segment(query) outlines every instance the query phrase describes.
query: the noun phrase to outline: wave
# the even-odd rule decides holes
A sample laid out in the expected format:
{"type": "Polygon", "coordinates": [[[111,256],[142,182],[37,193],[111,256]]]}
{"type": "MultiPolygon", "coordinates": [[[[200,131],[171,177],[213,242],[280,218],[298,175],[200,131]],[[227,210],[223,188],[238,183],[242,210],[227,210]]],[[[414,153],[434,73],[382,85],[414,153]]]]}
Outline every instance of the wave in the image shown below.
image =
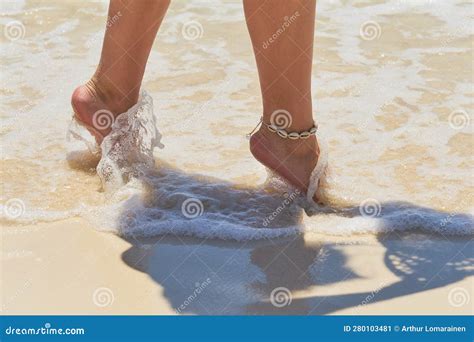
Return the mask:
{"type": "Polygon", "coordinates": [[[309,218],[299,206],[300,197],[295,197],[287,190],[283,192],[272,183],[256,188],[238,188],[229,183],[196,175],[190,175],[168,167],[161,166],[141,177],[134,179],[111,195],[104,205],[96,206],[82,205],[74,209],[65,211],[25,210],[24,214],[18,217],[8,216],[9,209],[2,205],[1,215],[4,223],[28,224],[58,221],[73,217],[82,217],[99,230],[111,232],[122,236],[134,238],[164,235],[192,236],[205,239],[217,239],[241,241],[282,238],[307,233],[315,233],[328,235],[349,236],[364,234],[402,233],[409,231],[419,231],[429,234],[439,234],[449,236],[472,236],[474,232],[474,218],[471,214],[443,212],[405,202],[382,202],[370,201],[361,205],[340,205],[333,203],[323,206],[309,218]]]}
{"type": "Polygon", "coordinates": [[[105,203],[93,206],[82,204],[73,209],[60,211],[51,211],[25,207],[20,203],[7,203],[2,206],[1,217],[3,222],[27,224],[56,221],[74,217],[83,217],[98,229],[130,237],[146,237],[167,234],[213,239],[235,240],[240,241],[281,238],[309,232],[333,235],[376,234],[420,230],[426,233],[465,236],[474,234],[474,217],[469,214],[443,212],[405,202],[380,202],[374,199],[367,199],[356,205],[344,203],[340,200],[327,197],[327,205],[319,207],[309,218],[301,208],[302,194],[277,178],[269,177],[263,186],[251,188],[238,187],[232,183],[197,175],[191,175],[170,167],[153,155],[155,147],[163,147],[151,98],[146,92],[142,92],[138,103],[113,121],[112,131],[99,146],[95,146],[91,136],[77,124],[71,125],[71,136],[85,142],[92,152],[100,151],[100,160],[96,168],[104,189],[105,203]]]}

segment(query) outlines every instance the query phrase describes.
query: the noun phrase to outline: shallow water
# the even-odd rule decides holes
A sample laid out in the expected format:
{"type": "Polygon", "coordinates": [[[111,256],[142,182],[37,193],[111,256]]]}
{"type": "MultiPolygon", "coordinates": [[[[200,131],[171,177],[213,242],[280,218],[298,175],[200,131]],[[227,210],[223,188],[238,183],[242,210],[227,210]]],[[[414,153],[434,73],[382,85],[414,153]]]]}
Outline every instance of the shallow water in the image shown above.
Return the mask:
{"type": "Polygon", "coordinates": [[[372,233],[397,230],[420,229],[429,232],[473,235],[473,133],[472,4],[468,1],[360,1],[348,3],[339,1],[318,1],[313,86],[316,118],[329,145],[330,175],[325,189],[329,204],[316,215],[308,218],[296,204],[292,192],[287,190],[288,201],[278,192],[263,186],[267,172],[249,155],[246,135],[256,124],[261,111],[257,73],[240,1],[227,1],[220,6],[202,1],[173,1],[152,51],[144,84],[154,100],[154,108],[165,149],[155,149],[156,169],[115,192],[105,191],[95,170],[98,161],[81,144],[64,140],[71,115],[69,101],[72,90],[92,74],[99,56],[107,9],[106,2],[92,2],[85,7],[81,1],[4,1],[0,6],[4,34],[0,37],[3,68],[1,72],[2,222],[11,225],[58,220],[73,216],[83,216],[99,229],[130,235],[151,235],[170,233],[243,240],[291,235],[306,230],[335,234],[372,233]]]}

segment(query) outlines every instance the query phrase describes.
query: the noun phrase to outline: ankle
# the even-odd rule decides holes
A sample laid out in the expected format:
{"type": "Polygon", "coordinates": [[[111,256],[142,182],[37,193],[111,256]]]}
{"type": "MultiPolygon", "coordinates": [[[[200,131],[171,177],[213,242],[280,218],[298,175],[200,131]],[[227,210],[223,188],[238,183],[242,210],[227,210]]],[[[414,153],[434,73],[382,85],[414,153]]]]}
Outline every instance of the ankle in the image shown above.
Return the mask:
{"type": "Polygon", "coordinates": [[[102,79],[104,78],[99,78],[94,75],[85,85],[86,87],[93,97],[98,99],[102,102],[107,105],[108,109],[115,114],[119,114],[124,112],[137,103],[138,99],[138,93],[129,95],[128,97],[124,97],[117,89],[114,85],[107,80],[102,79]]]}
{"type": "Polygon", "coordinates": [[[280,107],[280,109],[268,108],[264,109],[263,118],[263,122],[267,124],[271,124],[287,131],[288,132],[301,132],[309,130],[314,124],[314,120],[312,114],[312,106],[307,104],[302,105],[300,104],[289,104],[285,107],[280,107]]]}
{"type": "Polygon", "coordinates": [[[279,146],[279,148],[286,150],[288,154],[292,153],[291,154],[297,157],[301,157],[303,158],[307,157],[312,158],[315,154],[319,154],[319,148],[316,137],[313,135],[306,139],[300,139],[294,140],[286,138],[286,139],[281,137],[276,133],[269,131],[266,126],[262,125],[256,133],[262,141],[263,139],[274,146],[279,146]]]}

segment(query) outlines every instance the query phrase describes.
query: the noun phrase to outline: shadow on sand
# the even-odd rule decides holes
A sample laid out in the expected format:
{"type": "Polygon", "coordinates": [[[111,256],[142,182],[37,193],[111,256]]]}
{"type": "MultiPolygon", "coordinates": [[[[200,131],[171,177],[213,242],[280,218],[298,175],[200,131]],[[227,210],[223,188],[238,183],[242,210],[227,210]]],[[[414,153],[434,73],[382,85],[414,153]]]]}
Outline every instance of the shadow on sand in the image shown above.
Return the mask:
{"type": "MultiPolygon", "coordinates": [[[[374,303],[446,286],[473,275],[473,247],[471,235],[456,238],[435,234],[427,235],[419,230],[402,233],[380,234],[376,240],[385,248],[383,263],[394,276],[387,282],[373,281],[377,285],[367,291],[332,295],[318,294],[312,287],[337,283],[364,278],[350,267],[349,258],[340,244],[307,239],[300,234],[284,238],[236,242],[213,239],[186,237],[170,233],[156,237],[142,238],[132,236],[122,237],[132,245],[122,256],[123,261],[131,267],[146,273],[163,288],[163,294],[173,308],[181,314],[216,315],[225,314],[319,315],[333,313],[346,308],[355,308],[366,302],[374,303]]],[[[239,210],[253,205],[252,216],[266,215],[282,202],[281,196],[270,193],[260,188],[248,189],[236,188],[230,184],[188,175],[180,171],[167,168],[156,170],[144,181],[147,185],[146,205],[157,207],[167,204],[161,210],[179,212],[180,201],[171,205],[160,200],[175,189],[182,189],[184,184],[188,184],[187,190],[198,197],[205,198],[205,214],[216,215],[230,223],[242,221],[239,210]],[[232,208],[225,208],[222,203],[232,203],[232,208]]],[[[388,225],[393,225],[394,216],[383,215],[403,208],[415,211],[421,215],[429,215],[442,221],[448,218],[461,219],[472,223],[472,216],[464,214],[451,214],[417,206],[406,202],[382,202],[381,219],[388,225]]],[[[273,224],[278,228],[302,224],[302,210],[294,210],[283,215],[284,219],[273,224]]],[[[360,215],[358,207],[344,208],[327,208],[330,212],[351,217],[360,215]]],[[[124,214],[121,223],[125,227],[129,222],[129,216],[124,214]]],[[[367,255],[367,261],[371,262],[373,255],[367,255]]],[[[163,222],[172,226],[174,222],[166,222],[166,216],[163,222]]],[[[242,215],[249,215],[249,211],[244,210],[242,215]]],[[[261,216],[255,222],[261,225],[261,216]]],[[[358,243],[354,237],[354,247],[358,243]]],[[[374,259],[374,264],[381,262],[374,259]]]]}

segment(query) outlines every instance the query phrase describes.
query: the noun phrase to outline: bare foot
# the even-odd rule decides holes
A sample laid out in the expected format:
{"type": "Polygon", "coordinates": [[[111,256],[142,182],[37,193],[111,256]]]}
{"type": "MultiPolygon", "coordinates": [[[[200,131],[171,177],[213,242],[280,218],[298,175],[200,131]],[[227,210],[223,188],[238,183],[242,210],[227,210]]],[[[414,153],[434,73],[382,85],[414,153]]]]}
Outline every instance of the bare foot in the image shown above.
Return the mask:
{"type": "MultiPolygon", "coordinates": [[[[269,131],[266,127],[262,126],[250,139],[250,151],[257,160],[293,185],[304,193],[306,193],[309,185],[309,179],[312,172],[318,161],[319,152],[319,148],[316,137],[313,135],[306,139],[293,140],[281,138],[276,134],[269,131]]],[[[317,201],[316,194],[313,200],[317,201]]]]}
{"type": "Polygon", "coordinates": [[[96,139],[99,146],[104,137],[110,133],[112,124],[117,116],[122,113],[135,104],[138,99],[134,100],[124,100],[113,96],[101,86],[93,78],[87,83],[76,88],[72,95],[71,104],[75,113],[76,119],[80,121],[96,139]]]}

